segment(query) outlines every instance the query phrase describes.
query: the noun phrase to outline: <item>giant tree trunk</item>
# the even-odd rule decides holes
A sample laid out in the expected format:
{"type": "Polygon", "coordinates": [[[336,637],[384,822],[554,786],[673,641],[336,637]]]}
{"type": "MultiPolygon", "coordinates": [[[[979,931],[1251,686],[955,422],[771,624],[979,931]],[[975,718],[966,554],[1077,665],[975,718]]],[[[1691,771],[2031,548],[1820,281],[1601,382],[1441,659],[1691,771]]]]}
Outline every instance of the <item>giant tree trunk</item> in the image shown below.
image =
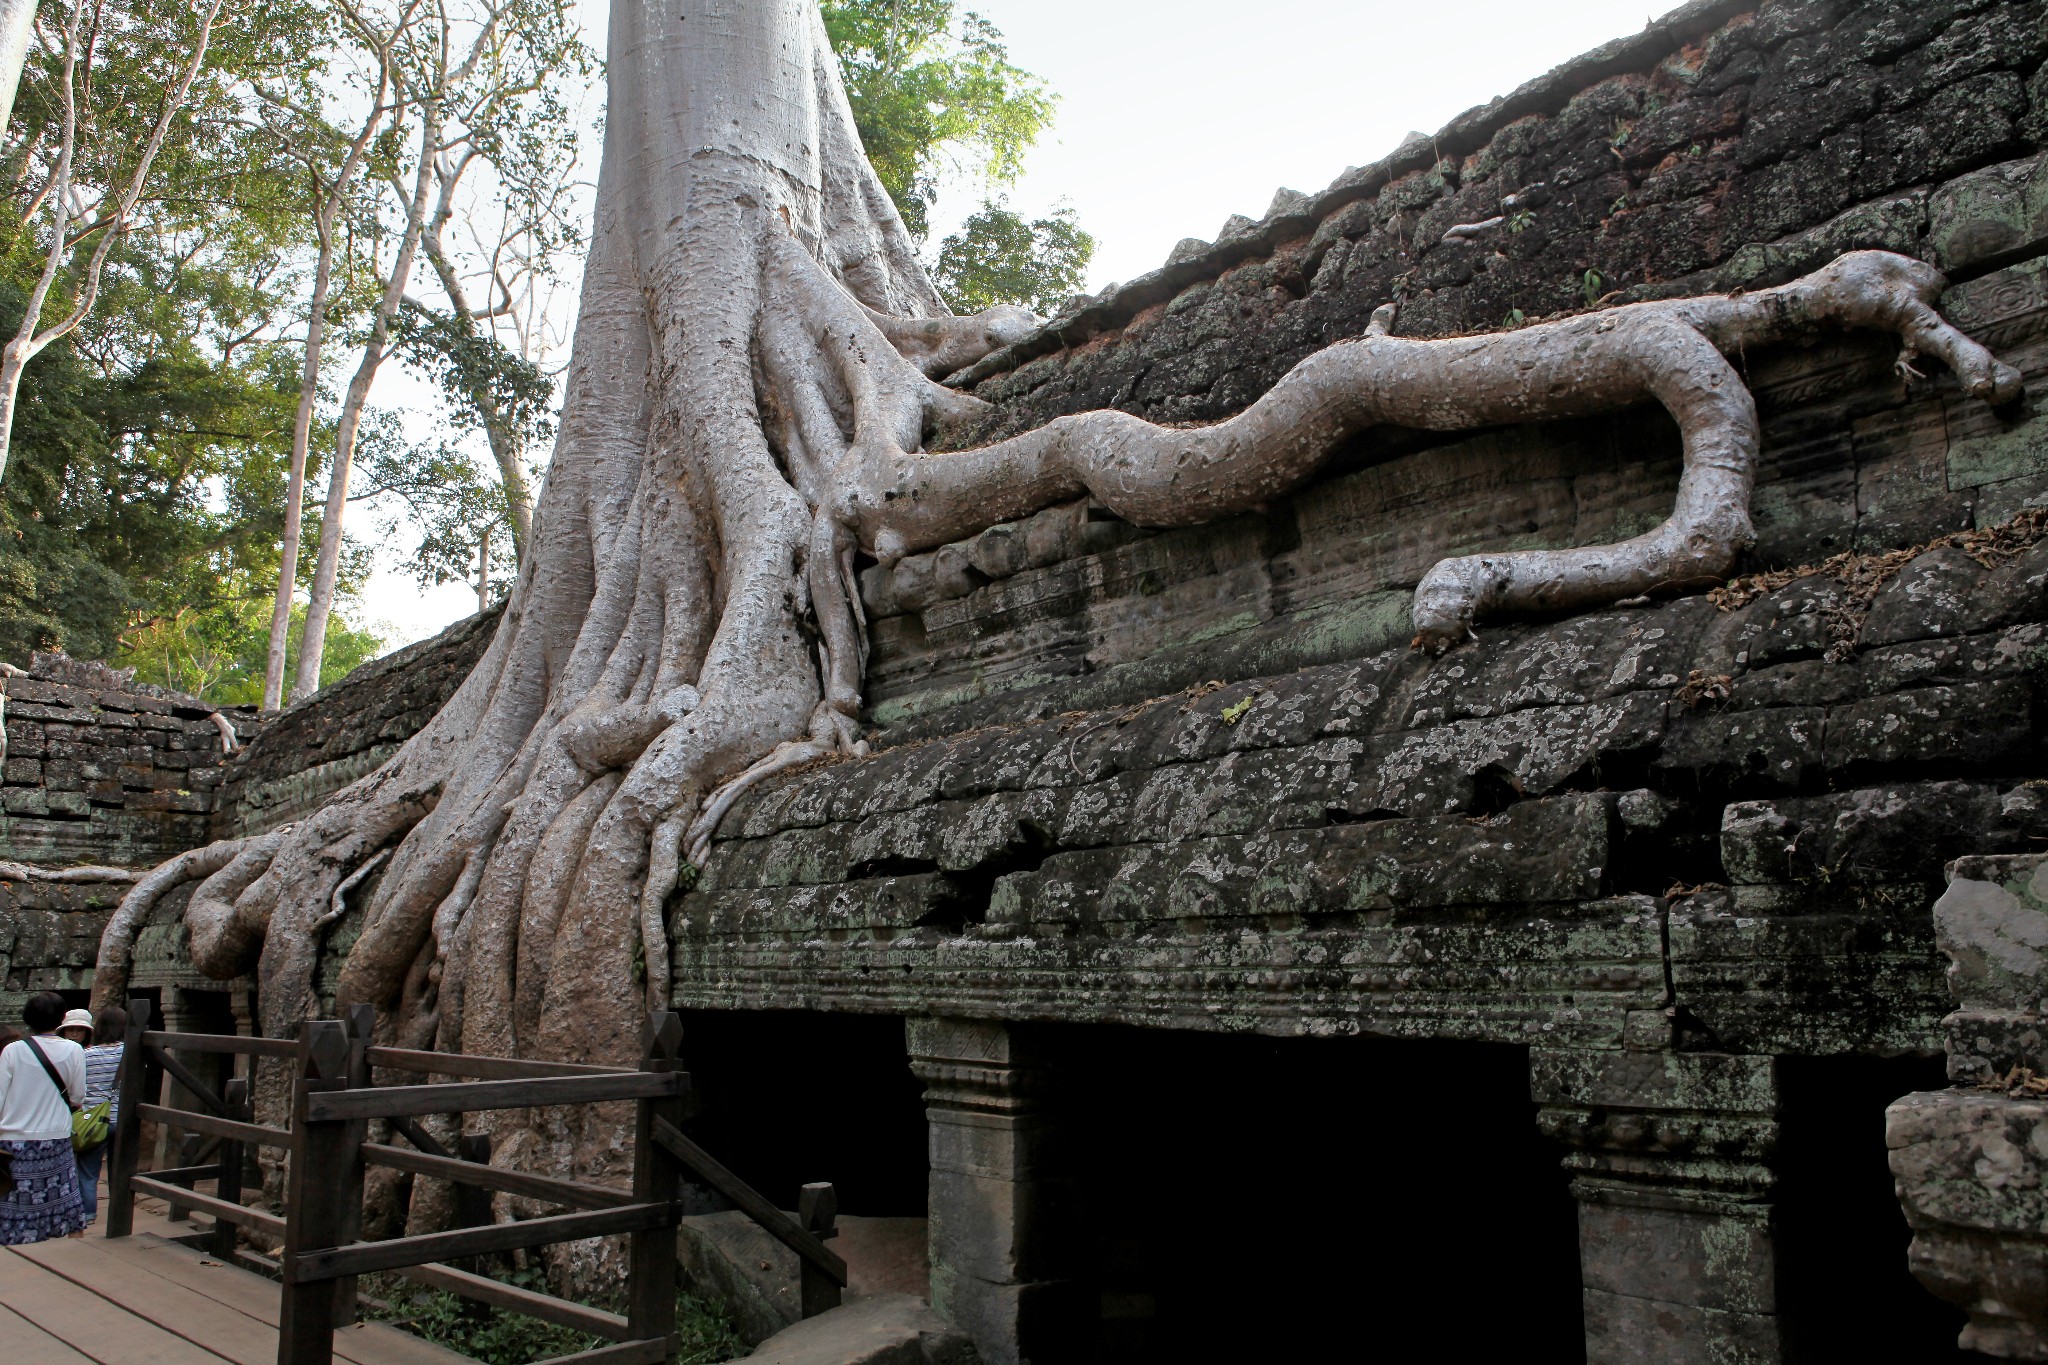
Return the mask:
{"type": "MultiPolygon", "coordinates": [[[[1017,310],[947,319],[858,143],[814,0],[617,0],[612,9],[609,116],[592,243],[556,451],[509,606],[489,652],[442,712],[389,762],[292,829],[193,857],[137,886],[104,938],[95,1001],[119,998],[135,930],[165,888],[203,875],[187,914],[198,966],[228,976],[258,957],[263,1032],[286,1035],[314,1008],[313,973],[343,880],[388,852],[338,984],[343,1001],[373,1001],[401,1044],[612,1063],[634,1057],[643,1004],[667,999],[668,950],[660,913],[684,857],[700,860],[731,796],[763,773],[837,749],[855,749],[866,640],[851,571],[858,552],[888,560],[1084,492],[1148,525],[1188,523],[1251,506],[1301,483],[1343,438],[1376,422],[1453,429],[1660,401],[1680,421],[1687,467],[1672,520],[1621,547],[1467,557],[1437,566],[1417,595],[1418,636],[1433,645],[1465,637],[1476,613],[1591,604],[1727,571],[1746,542],[1755,412],[1724,352],[1829,323],[1890,328],[1955,368],[1971,392],[2010,398],[2018,379],[1931,312],[1936,273],[1902,258],[1862,252],[1783,290],[1618,309],[1494,336],[1425,343],[1373,332],[1310,358],[1242,416],[1204,429],[1163,429],[1119,413],[1088,413],[974,452],[923,454],[926,431],[983,406],[930,380],[1012,337],[1017,310]]],[[[605,1175],[615,1154],[610,1116],[503,1118],[494,1159],[605,1175]]]]}

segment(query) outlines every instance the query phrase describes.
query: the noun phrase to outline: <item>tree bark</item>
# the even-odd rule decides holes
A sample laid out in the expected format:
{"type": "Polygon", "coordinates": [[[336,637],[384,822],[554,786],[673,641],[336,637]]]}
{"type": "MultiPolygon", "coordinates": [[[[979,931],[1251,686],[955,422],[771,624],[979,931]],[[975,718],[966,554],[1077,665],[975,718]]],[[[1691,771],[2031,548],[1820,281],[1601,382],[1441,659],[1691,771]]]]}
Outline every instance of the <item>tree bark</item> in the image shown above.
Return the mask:
{"type": "MultiPolygon", "coordinates": [[[[927,377],[1014,338],[1025,320],[1014,309],[950,319],[916,264],[907,233],[862,155],[814,0],[620,0],[611,8],[610,100],[594,227],[556,451],[504,617],[487,654],[445,708],[385,766],[343,791],[274,845],[242,849],[193,896],[210,972],[258,964],[263,1032],[282,1037],[313,1010],[315,971],[341,886],[374,859],[389,858],[357,887],[362,923],[338,977],[341,1002],[376,1002],[388,1036],[407,1045],[621,1064],[637,1055],[640,1007],[668,993],[664,907],[685,859],[700,860],[734,796],[765,774],[832,751],[857,752],[866,632],[852,571],[857,553],[888,560],[1089,491],[1132,520],[1165,525],[1224,515],[1297,487],[1349,435],[1379,422],[1450,430],[1662,401],[1685,432],[1686,472],[1671,523],[1618,548],[1473,556],[1438,566],[1417,596],[1418,637],[1431,646],[1458,640],[1482,612],[1610,601],[1668,581],[1726,573],[1745,542],[1756,419],[1726,352],[1831,324],[1887,328],[1953,367],[1970,393],[2009,399],[2019,379],[1932,312],[1939,275],[1904,258],[1862,252],[1784,290],[1616,309],[1500,335],[1426,343],[1373,333],[1311,357],[1241,416],[1205,429],[1162,429],[1117,412],[1083,414],[974,452],[927,454],[925,434],[986,406],[927,377]]],[[[617,1113],[499,1115],[494,1161],[614,1176],[617,1113]]],[[[118,999],[124,949],[110,930],[95,996],[118,999]]]]}
{"type": "Polygon", "coordinates": [[[0,139],[5,136],[33,32],[39,0],[0,0],[0,139]]]}

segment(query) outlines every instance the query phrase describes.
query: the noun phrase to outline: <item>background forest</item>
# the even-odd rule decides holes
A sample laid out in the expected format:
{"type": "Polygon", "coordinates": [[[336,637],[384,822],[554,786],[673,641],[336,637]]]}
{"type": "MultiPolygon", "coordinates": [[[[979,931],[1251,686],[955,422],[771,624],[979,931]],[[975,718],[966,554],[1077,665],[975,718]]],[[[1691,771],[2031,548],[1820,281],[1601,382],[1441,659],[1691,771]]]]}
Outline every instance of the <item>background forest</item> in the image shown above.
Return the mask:
{"type": "MultiPolygon", "coordinates": [[[[421,583],[468,582],[486,605],[510,585],[547,455],[578,277],[598,135],[601,36],[580,32],[574,0],[41,0],[0,152],[0,337],[9,337],[0,383],[19,382],[10,431],[0,435],[0,660],[47,648],[136,668],[138,677],[226,703],[278,704],[334,680],[386,647],[358,596],[374,562],[399,563],[421,583]]],[[[945,296],[962,312],[1014,301],[1047,313],[1079,286],[1094,244],[1066,209],[1027,221],[1002,199],[1056,112],[1052,91],[1010,63],[997,30],[950,0],[828,0],[823,9],[865,144],[945,296]],[[958,195],[975,205],[956,232],[931,240],[939,199],[958,195]]]]}

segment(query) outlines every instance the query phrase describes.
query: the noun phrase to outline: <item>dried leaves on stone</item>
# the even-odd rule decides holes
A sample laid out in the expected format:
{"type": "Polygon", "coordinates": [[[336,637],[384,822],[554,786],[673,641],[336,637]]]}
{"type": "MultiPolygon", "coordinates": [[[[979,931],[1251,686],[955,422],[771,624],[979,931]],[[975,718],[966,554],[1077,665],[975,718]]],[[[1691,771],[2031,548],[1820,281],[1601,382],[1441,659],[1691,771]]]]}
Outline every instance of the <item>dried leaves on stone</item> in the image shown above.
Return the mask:
{"type": "Polygon", "coordinates": [[[1988,570],[2021,555],[2048,536],[2048,508],[2026,508],[2009,521],[1994,526],[1950,533],[1916,546],[1869,554],[1843,552],[1822,562],[1736,578],[1706,595],[1723,613],[1736,610],[1803,579],[1825,576],[1846,588],[1846,598],[1824,605],[1820,611],[1832,644],[1823,656],[1830,662],[1843,662],[1853,655],[1865,620],[1879,592],[1905,567],[1923,554],[1942,548],[1957,549],[1988,570]]]}

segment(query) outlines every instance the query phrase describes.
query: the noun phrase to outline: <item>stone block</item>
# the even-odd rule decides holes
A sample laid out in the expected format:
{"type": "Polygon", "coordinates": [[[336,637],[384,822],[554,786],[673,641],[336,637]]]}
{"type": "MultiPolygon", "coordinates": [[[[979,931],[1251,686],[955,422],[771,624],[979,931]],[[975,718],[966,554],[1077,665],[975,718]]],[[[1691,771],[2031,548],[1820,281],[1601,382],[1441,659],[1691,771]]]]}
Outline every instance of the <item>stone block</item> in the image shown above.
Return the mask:
{"type": "Polygon", "coordinates": [[[1772,707],[1745,711],[1700,710],[1671,715],[1669,729],[1654,766],[1663,772],[1693,772],[1708,780],[1768,788],[1797,788],[1822,767],[1823,747],[1829,735],[1826,713],[1816,707],[1772,707]]]}
{"type": "Polygon", "coordinates": [[[1582,1283],[1589,1290],[1707,1310],[1768,1314],[1777,1312],[1770,1206],[1727,1201],[1581,1202],[1579,1228],[1582,1283]]]}
{"type": "Polygon", "coordinates": [[[2008,783],[1985,781],[1901,782],[1822,795],[1730,803],[1724,810],[1720,834],[1721,861],[1730,881],[1739,885],[1802,884],[1801,896],[1811,897],[1816,890],[1920,879],[1931,883],[1949,860],[1973,852],[2003,852],[2035,847],[2048,832],[2048,784],[2033,782],[2008,783]]]}
{"type": "Polygon", "coordinates": [[[929,1209],[932,1262],[992,1283],[1020,1283],[1046,1279],[1070,1258],[1075,1219],[1068,1191],[1059,1182],[966,1175],[934,1168],[929,1179],[929,1209]]]}
{"type": "Polygon", "coordinates": [[[1332,909],[1409,911],[1439,906],[1522,903],[1579,900],[1599,895],[1611,854],[1612,796],[1572,795],[1516,803],[1501,814],[1484,820],[1454,816],[1337,826],[1324,834],[1312,875],[1317,904],[1332,909]]]}
{"type": "Polygon", "coordinates": [[[1781,1330],[1775,1315],[1709,1309],[1638,1298],[1590,1288],[1584,1291],[1587,1365],[1778,1365],[1784,1358],[1781,1330]]]}
{"type": "Polygon", "coordinates": [[[2000,1356],[2034,1359],[2048,1358],[2048,1162],[2048,1102],[2010,1099],[2002,1094],[1953,1090],[1910,1094],[1888,1107],[1885,1138],[1899,1197],[1914,1235],[1908,1262],[1924,1286],[1970,1314],[1959,1345],[2000,1356]]]}
{"type": "Polygon", "coordinates": [[[1927,248],[1930,261],[1946,272],[1957,272],[2039,253],[2048,245],[2048,156],[2033,156],[1974,171],[1936,188],[1929,198],[1927,248]]]}
{"type": "Polygon", "coordinates": [[[1829,709],[1827,713],[1825,755],[1830,772],[1906,764],[1940,763],[1970,767],[2007,763],[2030,749],[2033,735],[2030,687],[2016,679],[1919,688],[1829,709]]]}
{"type": "Polygon", "coordinates": [[[1776,1062],[1771,1057],[1709,1053],[1602,1052],[1536,1048],[1530,1055],[1531,1097],[1537,1104],[1625,1108],[1649,1111],[1705,1110],[1764,1115],[1776,1113],[1778,1086],[1776,1062]]]}
{"type": "Polygon", "coordinates": [[[2040,1013],[2048,1008],[2048,854],[1959,858],[1951,867],[1951,881],[1933,911],[1938,946],[1951,962],[1947,979],[1964,1010],[2016,1010],[2040,1013]]]}

